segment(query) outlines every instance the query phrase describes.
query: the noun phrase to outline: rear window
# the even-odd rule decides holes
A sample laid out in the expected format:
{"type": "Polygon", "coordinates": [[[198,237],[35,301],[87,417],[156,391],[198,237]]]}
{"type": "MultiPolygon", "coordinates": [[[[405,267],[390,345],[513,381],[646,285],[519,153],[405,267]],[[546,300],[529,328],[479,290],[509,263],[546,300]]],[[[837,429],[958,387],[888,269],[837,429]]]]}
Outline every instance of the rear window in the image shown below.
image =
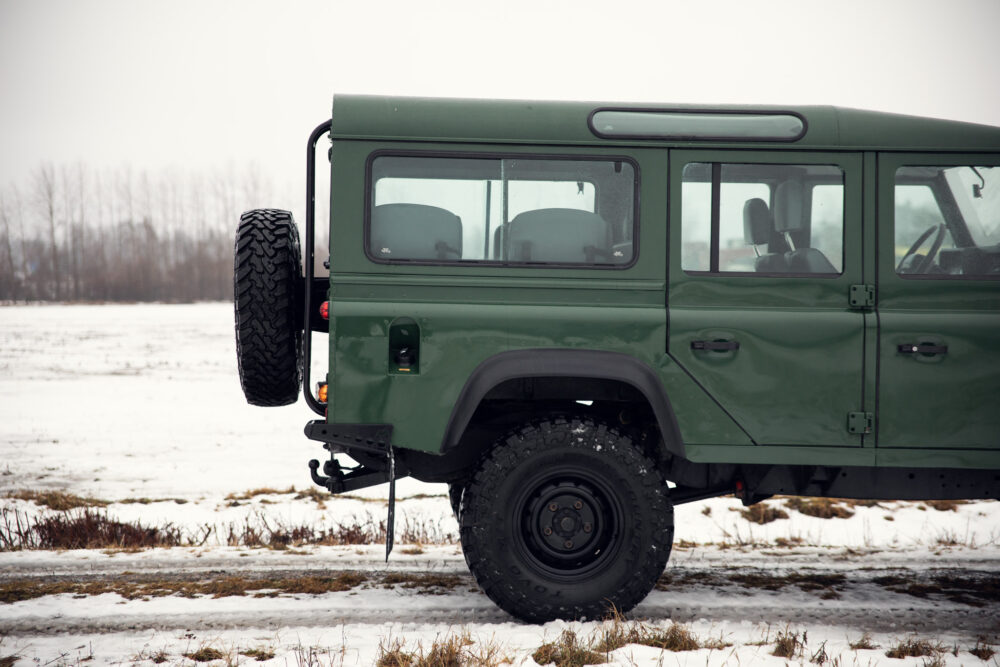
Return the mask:
{"type": "Polygon", "coordinates": [[[366,243],[368,256],[374,261],[417,263],[495,263],[505,265],[574,265],[620,267],[630,265],[636,254],[636,169],[627,160],[534,158],[530,157],[466,157],[395,155],[379,155],[371,161],[366,243]]]}

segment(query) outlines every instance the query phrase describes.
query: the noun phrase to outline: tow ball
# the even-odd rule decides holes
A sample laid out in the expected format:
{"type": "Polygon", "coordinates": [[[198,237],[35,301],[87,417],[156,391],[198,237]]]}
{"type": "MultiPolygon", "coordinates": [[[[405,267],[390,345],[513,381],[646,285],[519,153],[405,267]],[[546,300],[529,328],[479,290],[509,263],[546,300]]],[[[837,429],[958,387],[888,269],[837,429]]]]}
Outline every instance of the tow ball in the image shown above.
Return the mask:
{"type": "Polygon", "coordinates": [[[323,476],[318,473],[320,465],[319,461],[315,459],[310,460],[308,464],[311,477],[314,483],[325,488],[332,493],[339,493],[344,491],[343,482],[344,474],[339,462],[334,459],[331,453],[331,459],[324,462],[323,467],[323,476]]]}

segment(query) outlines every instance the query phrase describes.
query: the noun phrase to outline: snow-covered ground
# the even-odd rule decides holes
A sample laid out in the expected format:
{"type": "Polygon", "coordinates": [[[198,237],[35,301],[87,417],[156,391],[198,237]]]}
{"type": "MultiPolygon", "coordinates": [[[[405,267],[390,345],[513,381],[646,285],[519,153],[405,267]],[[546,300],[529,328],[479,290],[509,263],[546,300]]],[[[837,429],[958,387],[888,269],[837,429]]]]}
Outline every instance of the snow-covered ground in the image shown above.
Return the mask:
{"type": "MultiPolygon", "coordinates": [[[[301,433],[312,414],[303,404],[266,410],[245,405],[236,372],[230,304],[184,305],[0,306],[0,512],[33,521],[57,513],[29,498],[24,492],[62,491],[99,501],[109,518],[156,527],[171,527],[195,545],[135,552],[89,550],[0,552],[0,587],[13,582],[140,580],[161,576],[201,579],[226,576],[298,576],[353,571],[372,577],[369,582],[341,592],[254,597],[168,596],[126,600],[115,593],[84,595],[67,592],[0,604],[0,658],[18,655],[20,664],[152,662],[159,655],[171,663],[194,663],[183,654],[214,647],[230,661],[254,662],[245,652],[257,648],[273,653],[270,664],[373,664],[382,647],[401,640],[405,650],[428,649],[434,640],[468,631],[473,652],[495,646],[515,664],[534,664],[531,653],[569,628],[585,639],[604,627],[597,623],[526,625],[514,622],[477,591],[467,572],[443,486],[402,479],[398,485],[397,526],[411,526],[429,545],[399,544],[387,565],[382,546],[303,546],[282,550],[227,545],[228,537],[249,527],[334,529],[341,524],[377,525],[384,518],[386,489],[378,486],[341,499],[300,494],[312,488],[305,462],[324,453],[301,433]],[[387,573],[439,573],[459,578],[456,586],[431,592],[383,583],[387,573]]],[[[677,507],[674,553],[667,571],[669,584],[651,594],[630,616],[660,628],[679,620],[702,639],[721,638],[731,647],[674,653],[631,644],[608,657],[620,664],[805,664],[823,648],[831,665],[922,664],[930,658],[888,659],[884,651],[913,632],[947,647],[942,664],[985,664],[967,651],[981,634],[997,644],[1000,618],[996,597],[913,595],[885,582],[891,579],[930,583],[950,577],[966,588],[1000,588],[1000,502],[976,502],[945,509],[922,503],[881,502],[872,506],[840,505],[851,517],[826,519],[801,514],[779,498],[766,503],[788,515],[763,525],[747,521],[734,498],[718,498],[677,507]],[[806,633],[806,648],[792,659],[771,656],[777,633],[806,633]],[[811,589],[788,578],[804,573],[840,582],[811,589]],[[850,648],[868,630],[879,649],[850,648]]]]}

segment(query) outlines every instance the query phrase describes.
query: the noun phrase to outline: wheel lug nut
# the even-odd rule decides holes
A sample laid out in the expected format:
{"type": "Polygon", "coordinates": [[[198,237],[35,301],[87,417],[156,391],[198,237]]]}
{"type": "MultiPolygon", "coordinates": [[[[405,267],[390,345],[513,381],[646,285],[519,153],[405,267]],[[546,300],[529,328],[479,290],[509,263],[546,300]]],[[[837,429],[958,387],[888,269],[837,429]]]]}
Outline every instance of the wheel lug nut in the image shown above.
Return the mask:
{"type": "Polygon", "coordinates": [[[573,542],[568,540],[564,543],[565,548],[569,549],[573,547],[573,542]]]}
{"type": "Polygon", "coordinates": [[[575,502],[573,506],[576,510],[580,510],[583,506],[582,502],[578,500],[578,501],[575,502]]]}
{"type": "Polygon", "coordinates": [[[592,530],[592,525],[589,523],[585,523],[583,526],[583,531],[586,533],[590,533],[592,530]]]}
{"type": "Polygon", "coordinates": [[[543,532],[546,536],[550,536],[553,532],[551,528],[549,527],[544,527],[543,532]]]}
{"type": "Polygon", "coordinates": [[[555,503],[551,503],[548,507],[548,509],[552,512],[554,512],[558,510],[558,505],[555,503]]]}

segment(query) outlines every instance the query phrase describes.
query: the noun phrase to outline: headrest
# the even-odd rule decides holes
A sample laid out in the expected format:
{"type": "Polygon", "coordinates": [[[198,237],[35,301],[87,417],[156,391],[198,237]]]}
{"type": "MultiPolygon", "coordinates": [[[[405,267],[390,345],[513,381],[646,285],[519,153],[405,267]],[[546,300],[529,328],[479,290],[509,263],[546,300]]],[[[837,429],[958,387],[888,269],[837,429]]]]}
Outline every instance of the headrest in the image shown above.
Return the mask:
{"type": "Polygon", "coordinates": [[[375,256],[383,259],[456,260],[461,259],[462,243],[462,224],[460,218],[446,209],[433,206],[405,203],[376,205],[372,212],[370,249],[375,256]]]}
{"type": "Polygon", "coordinates": [[[748,245],[761,245],[769,243],[773,225],[769,208],[766,202],[758,197],[746,201],[743,208],[743,218],[744,242],[748,245]]]}
{"type": "Polygon", "coordinates": [[[801,184],[794,181],[785,181],[778,186],[775,193],[774,210],[774,225],[776,230],[781,233],[797,231],[806,227],[806,221],[803,216],[803,205],[801,184]]]}
{"type": "Polygon", "coordinates": [[[576,209],[549,208],[527,211],[519,214],[510,222],[509,235],[511,258],[518,261],[563,262],[580,263],[607,262],[610,243],[610,227],[602,217],[594,213],[576,209]]]}

